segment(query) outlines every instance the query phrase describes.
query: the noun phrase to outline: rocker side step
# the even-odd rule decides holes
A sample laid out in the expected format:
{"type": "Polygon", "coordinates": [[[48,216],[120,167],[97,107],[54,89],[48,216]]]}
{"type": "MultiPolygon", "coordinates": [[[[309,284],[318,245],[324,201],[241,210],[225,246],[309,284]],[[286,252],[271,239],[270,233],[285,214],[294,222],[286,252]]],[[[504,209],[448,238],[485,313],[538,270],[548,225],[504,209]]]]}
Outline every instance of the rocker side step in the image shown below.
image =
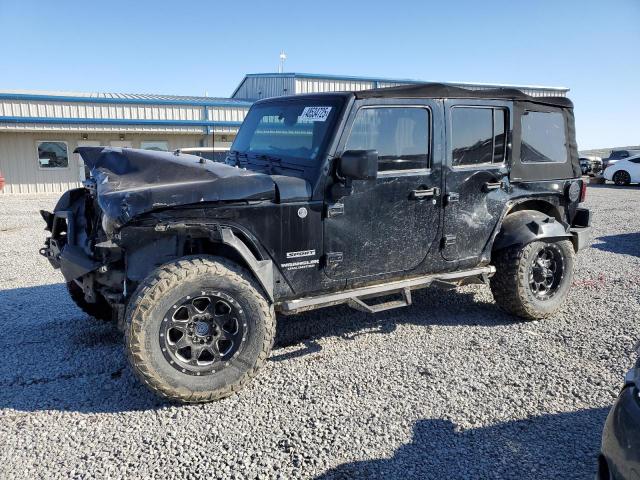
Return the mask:
{"type": "Polygon", "coordinates": [[[495,273],[495,266],[486,266],[462,271],[433,274],[396,281],[338,292],[285,301],[275,306],[277,310],[285,314],[293,314],[324,307],[342,304],[346,304],[355,309],[369,313],[376,313],[394,308],[404,307],[411,304],[411,290],[427,287],[434,282],[441,282],[449,284],[460,285],[466,280],[481,279],[485,281],[495,273]],[[364,299],[373,298],[398,292],[402,295],[402,299],[372,305],[365,303],[364,299]]]}
{"type": "MultiPolygon", "coordinates": [[[[402,295],[402,299],[390,301],[378,304],[370,305],[364,302],[364,298],[356,297],[351,298],[346,302],[351,308],[368,313],[377,313],[383,311],[402,307],[411,305],[412,302],[411,297],[411,288],[405,288],[398,292],[402,295]]],[[[392,291],[387,293],[393,293],[392,291]]]]}

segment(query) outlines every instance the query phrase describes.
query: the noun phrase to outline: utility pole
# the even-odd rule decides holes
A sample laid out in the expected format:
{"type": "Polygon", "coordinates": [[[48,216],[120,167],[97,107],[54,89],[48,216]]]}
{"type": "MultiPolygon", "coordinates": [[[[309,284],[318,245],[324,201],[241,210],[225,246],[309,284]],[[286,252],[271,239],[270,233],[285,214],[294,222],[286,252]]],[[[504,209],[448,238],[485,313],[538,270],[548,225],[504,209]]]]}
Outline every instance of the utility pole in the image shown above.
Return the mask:
{"type": "Polygon", "coordinates": [[[281,50],[279,57],[280,61],[278,71],[278,73],[283,73],[284,71],[284,64],[287,57],[286,52],[285,54],[284,50],[281,50]]]}

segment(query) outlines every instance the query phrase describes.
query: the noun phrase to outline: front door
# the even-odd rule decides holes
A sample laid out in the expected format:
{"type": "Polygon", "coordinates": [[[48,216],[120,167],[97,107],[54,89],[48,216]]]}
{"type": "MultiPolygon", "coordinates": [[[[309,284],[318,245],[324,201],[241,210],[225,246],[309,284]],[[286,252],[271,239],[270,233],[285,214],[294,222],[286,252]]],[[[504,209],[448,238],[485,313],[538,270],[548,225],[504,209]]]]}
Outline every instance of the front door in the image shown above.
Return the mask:
{"type": "Polygon", "coordinates": [[[511,127],[509,103],[502,102],[478,103],[473,101],[449,100],[445,102],[447,122],[448,157],[445,177],[443,251],[443,255],[446,260],[469,260],[472,264],[481,254],[499,220],[507,201],[508,175],[507,159],[511,127]]]}
{"type": "Polygon", "coordinates": [[[339,198],[332,198],[328,203],[325,224],[326,275],[338,279],[352,279],[412,270],[425,259],[438,232],[440,202],[439,189],[441,180],[439,162],[434,163],[434,158],[440,155],[440,148],[434,155],[433,143],[434,120],[438,127],[435,131],[441,132],[441,106],[436,102],[397,100],[392,104],[374,104],[369,100],[357,105],[349,118],[346,138],[341,139],[340,151],[353,150],[377,150],[379,158],[377,180],[353,181],[352,191],[339,198]]]}

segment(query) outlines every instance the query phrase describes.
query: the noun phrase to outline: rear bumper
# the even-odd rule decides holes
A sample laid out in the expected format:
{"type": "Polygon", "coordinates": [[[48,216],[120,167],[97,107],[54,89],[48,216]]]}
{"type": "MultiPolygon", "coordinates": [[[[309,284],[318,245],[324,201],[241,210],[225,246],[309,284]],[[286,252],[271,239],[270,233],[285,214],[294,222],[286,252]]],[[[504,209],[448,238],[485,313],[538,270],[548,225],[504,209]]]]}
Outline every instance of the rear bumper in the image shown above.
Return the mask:
{"type": "Polygon", "coordinates": [[[628,384],[622,391],[607,418],[603,433],[599,472],[598,479],[607,480],[611,478],[629,480],[633,479],[640,480],[640,393],[636,385],[628,384]]]}
{"type": "Polygon", "coordinates": [[[572,241],[576,252],[577,252],[589,246],[591,239],[592,232],[591,223],[591,212],[585,208],[578,208],[574,217],[573,222],[569,230],[572,236],[572,241]]]}

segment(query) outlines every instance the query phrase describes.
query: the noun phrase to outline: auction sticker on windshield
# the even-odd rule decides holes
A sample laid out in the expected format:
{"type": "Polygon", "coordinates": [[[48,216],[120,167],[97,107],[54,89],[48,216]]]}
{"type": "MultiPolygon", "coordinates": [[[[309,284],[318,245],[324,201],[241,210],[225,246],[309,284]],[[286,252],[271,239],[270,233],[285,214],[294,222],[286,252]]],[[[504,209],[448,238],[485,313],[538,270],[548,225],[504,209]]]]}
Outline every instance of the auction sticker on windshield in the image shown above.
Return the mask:
{"type": "Polygon", "coordinates": [[[332,108],[331,106],[309,106],[305,107],[300,117],[301,120],[325,122],[332,108]]]}

